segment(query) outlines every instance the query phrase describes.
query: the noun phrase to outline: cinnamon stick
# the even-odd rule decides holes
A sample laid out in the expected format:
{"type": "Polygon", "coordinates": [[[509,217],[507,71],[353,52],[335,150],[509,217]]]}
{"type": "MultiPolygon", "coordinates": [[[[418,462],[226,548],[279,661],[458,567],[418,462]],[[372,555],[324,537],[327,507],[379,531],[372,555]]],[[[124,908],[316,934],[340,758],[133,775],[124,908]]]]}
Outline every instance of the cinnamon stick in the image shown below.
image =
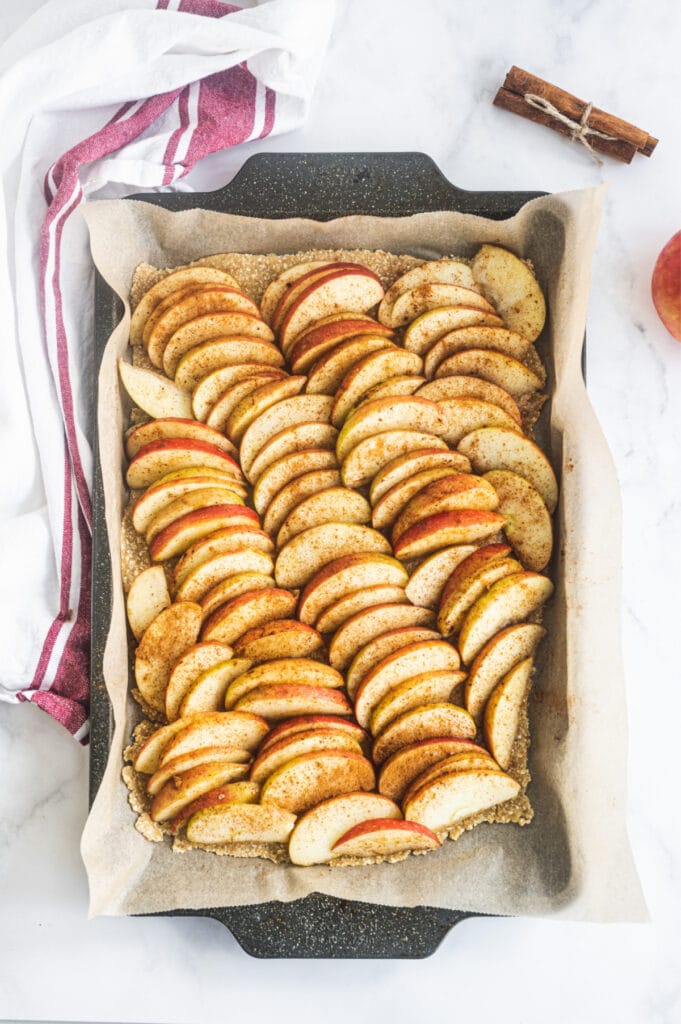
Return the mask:
{"type": "Polygon", "coordinates": [[[568,92],[514,65],[509,71],[494,100],[494,104],[532,121],[545,125],[562,134],[573,137],[580,134],[580,128],[586,127],[583,138],[591,148],[626,163],[630,163],[636,152],[650,157],[658,141],[647,132],[628,122],[591,105],[568,92]],[[558,114],[532,105],[532,97],[538,97],[552,107],[558,114]],[[560,120],[559,114],[568,119],[570,124],[560,120]],[[584,113],[588,113],[588,118],[583,126],[584,113]]]}

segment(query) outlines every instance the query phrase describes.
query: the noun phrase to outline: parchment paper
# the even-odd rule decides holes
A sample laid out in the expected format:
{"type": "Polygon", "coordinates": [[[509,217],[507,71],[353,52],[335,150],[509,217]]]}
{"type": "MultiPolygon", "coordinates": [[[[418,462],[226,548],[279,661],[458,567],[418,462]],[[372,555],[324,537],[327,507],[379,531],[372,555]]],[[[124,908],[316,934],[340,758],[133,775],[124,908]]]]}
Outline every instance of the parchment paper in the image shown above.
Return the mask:
{"type": "Polygon", "coordinates": [[[514,218],[501,222],[455,213],[427,213],[405,218],[349,217],[325,223],[298,219],[266,221],[198,210],[174,214],[134,200],[94,202],[84,207],[95,265],[125,304],[125,315],[107,344],[99,375],[98,430],[113,573],[113,617],[104,656],[104,675],[115,717],[115,732],[105,775],[84,831],[81,848],[90,884],[91,914],[131,914],[296,899],[313,892],[390,905],[424,905],[497,914],[525,914],[605,921],[646,919],[646,911],[626,833],[626,722],[620,644],[620,500],[614,467],[582,382],[580,359],[586,316],[590,268],[604,190],[593,189],[541,198],[528,203],[514,218]],[[549,320],[537,348],[547,365],[552,459],[561,476],[561,497],[557,514],[557,554],[550,569],[557,591],[543,619],[549,630],[530,705],[533,823],[524,827],[485,823],[426,857],[370,867],[300,868],[257,860],[219,857],[200,851],[173,853],[167,844],[152,844],[137,834],[121,776],[122,752],[129,739],[133,710],[127,697],[128,649],[119,553],[121,518],[124,502],[122,437],[128,410],[118,382],[116,361],[126,351],[130,313],[128,295],[134,268],[143,261],[167,268],[217,253],[292,253],[309,249],[373,248],[430,259],[452,254],[471,256],[482,242],[499,243],[532,260],[548,301],[549,320]]]}

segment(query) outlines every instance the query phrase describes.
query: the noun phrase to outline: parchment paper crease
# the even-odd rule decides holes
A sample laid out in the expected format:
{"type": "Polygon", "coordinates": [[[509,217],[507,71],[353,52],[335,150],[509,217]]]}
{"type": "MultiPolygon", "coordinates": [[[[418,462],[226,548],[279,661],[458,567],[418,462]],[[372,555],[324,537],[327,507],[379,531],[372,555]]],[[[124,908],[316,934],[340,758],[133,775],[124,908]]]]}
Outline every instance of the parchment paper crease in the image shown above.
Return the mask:
{"type": "Polygon", "coordinates": [[[196,210],[176,214],[136,201],[97,201],[85,207],[95,265],[125,303],[125,316],[109,340],[99,374],[98,430],[113,573],[113,618],[104,657],[104,675],[115,717],[115,732],[106,773],[85,828],[81,846],[90,884],[92,914],[128,914],[294,899],[315,892],[388,905],[426,905],[488,913],[537,915],[601,921],[645,919],[646,912],[626,833],[626,723],[620,645],[620,503],[614,467],[582,382],[580,360],[587,308],[590,267],[604,190],[595,188],[530,201],[513,219],[500,222],[454,213],[427,213],[405,218],[350,217],[325,223],[298,219],[267,221],[196,210]],[[482,825],[426,857],[373,867],[302,868],[213,856],[197,850],[175,855],[166,844],[150,844],[137,833],[121,777],[122,751],[130,736],[131,709],[127,695],[128,656],[124,601],[118,555],[124,491],[122,435],[128,412],[117,379],[116,360],[126,351],[129,319],[128,291],[134,268],[144,260],[158,267],[179,265],[217,252],[290,253],[308,249],[372,248],[430,258],[451,254],[471,255],[485,241],[506,245],[532,260],[548,301],[549,321],[537,348],[546,363],[551,397],[549,439],[554,465],[561,474],[561,498],[557,515],[557,555],[550,569],[557,592],[544,618],[549,631],[531,700],[530,796],[536,815],[529,826],[482,825]]]}

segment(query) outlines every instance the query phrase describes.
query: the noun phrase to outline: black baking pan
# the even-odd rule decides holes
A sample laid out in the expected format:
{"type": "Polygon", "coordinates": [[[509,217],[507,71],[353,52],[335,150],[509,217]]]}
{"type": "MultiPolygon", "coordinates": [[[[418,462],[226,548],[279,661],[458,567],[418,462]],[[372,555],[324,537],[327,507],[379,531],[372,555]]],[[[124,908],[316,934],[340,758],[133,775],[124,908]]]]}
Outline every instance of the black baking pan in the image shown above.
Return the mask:
{"type": "MultiPolygon", "coordinates": [[[[356,214],[396,217],[431,211],[458,211],[500,220],[514,216],[524,204],[545,192],[465,191],[451,184],[428,156],[418,153],[336,153],[332,154],[262,154],[251,157],[230,184],[211,193],[157,193],[132,197],[176,211],[194,208],[261,218],[306,218],[323,221],[356,214]]],[[[396,908],[314,894],[288,903],[274,901],[239,907],[222,907],[172,912],[174,916],[207,916],[224,923],[249,955],[265,958],[421,958],[431,955],[451,928],[472,914],[430,907],[396,908]]],[[[103,680],[102,659],[111,619],[111,564],[104,515],[101,469],[95,442],[94,491],[91,686],[90,805],[96,796],[106,765],[113,728],[112,712],[103,680]]],[[[122,316],[122,304],[98,274],[95,289],[95,375],[109,336],[122,316]]]]}

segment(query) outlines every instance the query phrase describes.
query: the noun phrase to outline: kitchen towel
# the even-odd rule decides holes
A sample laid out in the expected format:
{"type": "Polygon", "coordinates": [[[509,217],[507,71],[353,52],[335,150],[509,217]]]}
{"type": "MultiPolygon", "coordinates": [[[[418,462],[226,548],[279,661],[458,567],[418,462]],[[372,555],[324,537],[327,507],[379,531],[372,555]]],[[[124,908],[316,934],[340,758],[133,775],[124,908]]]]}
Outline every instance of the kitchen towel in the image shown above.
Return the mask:
{"type": "Polygon", "coordinates": [[[244,9],[215,0],[50,0],[0,48],[0,122],[3,126],[0,166],[0,302],[3,330],[3,372],[0,376],[0,445],[3,486],[0,490],[0,572],[7,583],[0,591],[0,701],[34,702],[57,719],[80,741],[87,740],[91,579],[92,365],[93,274],[85,225],[77,210],[89,197],[113,198],[143,189],[183,188],[182,179],[200,159],[215,151],[293,129],[304,118],[332,27],[335,0],[274,0],[244,9]]]}

